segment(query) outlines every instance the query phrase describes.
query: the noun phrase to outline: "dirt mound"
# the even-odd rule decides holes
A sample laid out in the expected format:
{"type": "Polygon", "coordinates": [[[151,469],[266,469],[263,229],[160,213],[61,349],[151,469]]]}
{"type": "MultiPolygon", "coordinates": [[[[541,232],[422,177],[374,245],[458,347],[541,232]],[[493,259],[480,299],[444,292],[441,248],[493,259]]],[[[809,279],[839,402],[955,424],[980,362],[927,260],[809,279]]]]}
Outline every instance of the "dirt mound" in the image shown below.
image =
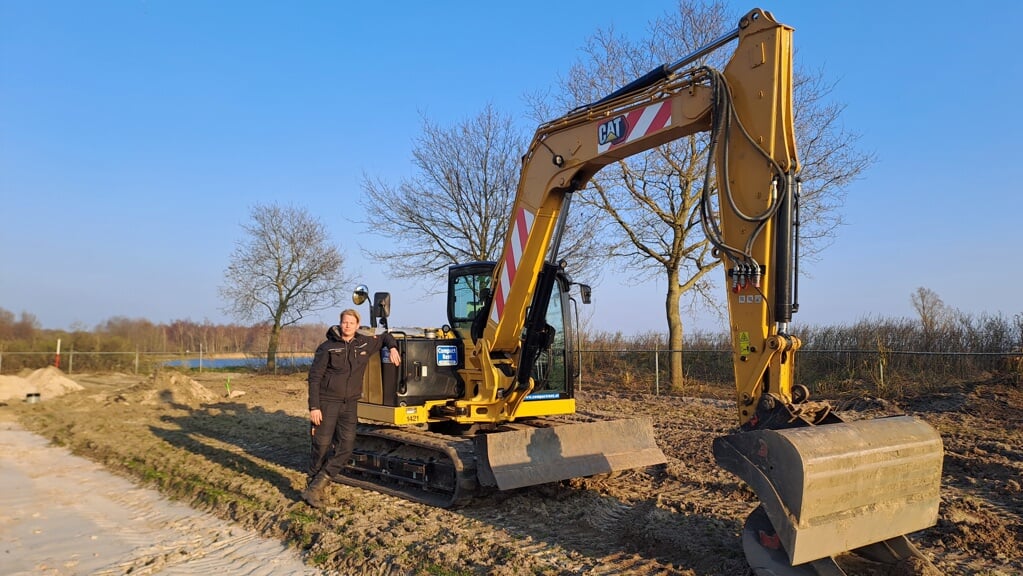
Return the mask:
{"type": "Polygon", "coordinates": [[[43,399],[62,395],[71,392],[79,391],[85,389],[80,384],[68,377],[58,368],[52,366],[40,369],[31,373],[26,379],[37,387],[43,399]]]}
{"type": "Polygon", "coordinates": [[[189,377],[180,373],[160,371],[147,380],[136,385],[118,395],[117,400],[146,405],[161,405],[194,408],[217,401],[217,396],[203,385],[189,377]]]}
{"type": "Polygon", "coordinates": [[[69,378],[58,368],[51,366],[33,371],[27,377],[15,376],[0,376],[0,400],[24,400],[27,394],[39,392],[41,400],[62,396],[67,393],[81,390],[84,388],[73,380],[69,378]]]}

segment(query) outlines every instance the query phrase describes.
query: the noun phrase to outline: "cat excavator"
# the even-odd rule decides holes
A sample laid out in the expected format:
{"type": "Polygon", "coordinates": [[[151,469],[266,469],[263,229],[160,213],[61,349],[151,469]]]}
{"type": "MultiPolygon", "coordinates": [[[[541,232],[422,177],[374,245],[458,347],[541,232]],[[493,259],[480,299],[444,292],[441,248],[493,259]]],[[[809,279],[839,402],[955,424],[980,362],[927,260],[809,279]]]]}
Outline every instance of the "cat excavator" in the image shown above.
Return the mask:
{"type": "MultiPolygon", "coordinates": [[[[604,166],[692,134],[709,132],[708,167],[699,209],[704,232],[724,266],[732,343],[738,425],[734,433],[713,440],[715,461],[750,486],[761,502],[743,527],[742,544],[753,573],[760,575],[845,575],[840,559],[852,552],[872,562],[910,566],[928,563],[904,535],[932,526],[937,518],[943,447],[938,433],[919,418],[902,416],[845,422],[826,402],[810,400],[809,388],[794,383],[795,360],[802,342],[790,332],[797,272],[799,172],[793,117],[792,29],[756,8],[743,16],[734,31],[676,62],[663,65],[601,99],[540,126],[527,150],[500,260],[457,265],[449,269],[447,323],[436,329],[394,330],[403,360],[400,368],[389,364],[386,353],[368,369],[359,406],[360,428],[345,482],[441,506],[457,506],[482,489],[508,490],[665,462],[648,419],[602,420],[576,414],[572,281],[558,255],[572,198],[604,166]],[[698,63],[709,54],[737,40],[736,48],[722,71],[698,63]]],[[[389,330],[390,294],[378,291],[370,303],[372,326],[389,330]]],[[[361,285],[353,295],[357,305],[369,300],[369,290],[361,285]]],[[[579,284],[584,303],[589,289],[579,284]]]]}

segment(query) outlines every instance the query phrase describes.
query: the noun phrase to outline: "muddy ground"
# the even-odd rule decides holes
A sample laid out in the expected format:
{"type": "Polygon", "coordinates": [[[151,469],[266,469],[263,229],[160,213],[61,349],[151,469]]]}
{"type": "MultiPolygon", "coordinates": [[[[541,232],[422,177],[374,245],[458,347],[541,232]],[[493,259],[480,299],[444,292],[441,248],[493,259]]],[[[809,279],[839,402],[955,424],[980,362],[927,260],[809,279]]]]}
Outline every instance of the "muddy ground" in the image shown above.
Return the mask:
{"type": "MultiPolygon", "coordinates": [[[[150,377],[115,374],[72,376],[84,388],[30,404],[12,399],[0,408],[28,428],[141,484],[302,550],[308,564],[339,574],[422,575],[601,575],[610,574],[732,576],[748,573],[738,538],[744,519],[758,504],[751,490],[715,465],[710,452],[713,437],[729,432],[736,420],[731,401],[716,399],[584,391],[578,397],[582,413],[601,417],[648,416],[654,421],[658,442],[670,461],[664,466],[484,496],[457,510],[442,510],[339,484],[331,488],[331,509],[317,512],[299,501],[309,447],[304,374],[277,376],[214,373],[186,374],[166,370],[150,377]]],[[[911,537],[943,575],[1023,575],[1023,391],[1017,383],[993,378],[894,402],[868,397],[834,399],[850,420],[897,412],[921,416],[942,434],[945,451],[939,524],[911,537]]],[[[863,568],[863,574],[881,574],[878,570],[863,568]]]]}

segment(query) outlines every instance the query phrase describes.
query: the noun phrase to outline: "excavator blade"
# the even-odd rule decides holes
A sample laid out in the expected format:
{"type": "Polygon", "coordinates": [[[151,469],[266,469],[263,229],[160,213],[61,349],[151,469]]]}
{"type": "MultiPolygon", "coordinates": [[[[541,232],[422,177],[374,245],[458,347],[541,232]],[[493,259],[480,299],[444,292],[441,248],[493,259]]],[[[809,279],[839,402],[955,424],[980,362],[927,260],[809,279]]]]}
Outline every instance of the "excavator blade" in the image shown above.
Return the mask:
{"type": "MultiPolygon", "coordinates": [[[[716,438],[712,447],[717,463],[750,485],[759,498],[771,526],[747,528],[746,556],[755,571],[762,560],[755,546],[783,549],[791,566],[815,563],[847,551],[862,552],[868,557],[879,548],[902,550],[904,554],[920,556],[902,536],[932,526],[937,520],[943,448],[940,436],[931,426],[914,417],[902,416],[779,430],[755,430],[716,438]]],[[[804,572],[765,570],[756,574],[795,574],[804,572]]]]}
{"type": "Polygon", "coordinates": [[[651,421],[641,418],[579,423],[567,423],[546,427],[519,425],[518,429],[477,435],[478,473],[481,483],[505,490],[665,463],[666,458],[656,444],[651,421]]]}

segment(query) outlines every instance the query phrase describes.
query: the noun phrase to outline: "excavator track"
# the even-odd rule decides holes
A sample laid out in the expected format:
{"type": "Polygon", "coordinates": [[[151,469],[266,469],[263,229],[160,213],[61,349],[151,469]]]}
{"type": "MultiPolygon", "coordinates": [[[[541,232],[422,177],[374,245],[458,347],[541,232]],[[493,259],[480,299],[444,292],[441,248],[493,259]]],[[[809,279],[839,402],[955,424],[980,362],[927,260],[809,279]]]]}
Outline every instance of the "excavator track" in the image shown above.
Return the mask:
{"type": "Polygon", "coordinates": [[[478,489],[475,451],[472,439],[445,435],[421,430],[409,430],[394,427],[360,424],[357,430],[356,447],[345,473],[337,479],[344,484],[381,492],[437,507],[448,508],[460,505],[469,500],[478,489]]]}
{"type": "Polygon", "coordinates": [[[355,450],[344,475],[337,481],[350,485],[382,492],[434,506],[448,508],[464,504],[483,489],[507,490],[664,463],[664,454],[656,445],[652,424],[644,418],[588,421],[535,418],[505,424],[494,430],[476,433],[472,436],[451,435],[414,428],[401,428],[387,425],[362,423],[358,426],[355,450]]]}

